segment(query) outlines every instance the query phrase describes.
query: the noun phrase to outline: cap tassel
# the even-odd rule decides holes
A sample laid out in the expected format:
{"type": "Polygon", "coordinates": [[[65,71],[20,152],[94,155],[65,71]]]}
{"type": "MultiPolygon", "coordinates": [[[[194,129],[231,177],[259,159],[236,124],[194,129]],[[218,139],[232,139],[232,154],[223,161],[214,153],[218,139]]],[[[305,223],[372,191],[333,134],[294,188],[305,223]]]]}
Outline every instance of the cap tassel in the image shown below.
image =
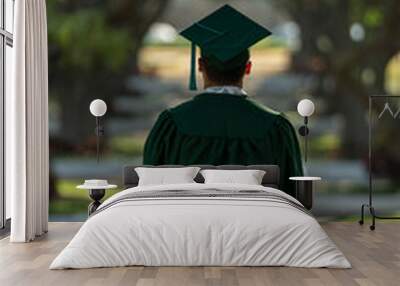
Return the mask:
{"type": "Polygon", "coordinates": [[[191,45],[191,67],[190,74],[189,89],[192,90],[197,90],[196,77],[196,46],[193,42],[191,45]]]}

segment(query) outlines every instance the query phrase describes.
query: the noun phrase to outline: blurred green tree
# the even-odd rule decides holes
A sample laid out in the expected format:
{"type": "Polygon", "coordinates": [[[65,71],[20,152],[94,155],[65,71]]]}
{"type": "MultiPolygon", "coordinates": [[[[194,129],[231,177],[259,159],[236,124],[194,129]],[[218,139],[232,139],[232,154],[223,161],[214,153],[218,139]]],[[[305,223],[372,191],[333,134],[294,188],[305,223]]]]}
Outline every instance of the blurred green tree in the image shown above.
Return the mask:
{"type": "MultiPolygon", "coordinates": [[[[165,9],[169,1],[164,0],[47,0],[47,7],[49,58],[50,105],[58,107],[61,132],[59,138],[50,138],[50,148],[52,155],[57,152],[73,149],[84,152],[82,146],[92,146],[88,141],[89,135],[94,133],[94,124],[88,111],[89,103],[96,98],[105,99],[110,108],[113,98],[124,91],[124,82],[128,76],[138,72],[138,53],[143,43],[143,39],[151,24],[157,20],[165,9]]],[[[50,198],[54,200],[57,196],[54,171],[50,169],[50,198]]]]}
{"type": "Polygon", "coordinates": [[[124,91],[124,82],[128,76],[138,72],[137,60],[139,51],[143,43],[143,39],[148,29],[161,15],[167,6],[169,0],[97,0],[49,0],[47,4],[48,24],[50,96],[52,100],[56,100],[59,106],[62,135],[59,139],[68,145],[75,146],[81,145],[93,131],[93,125],[88,110],[90,101],[96,98],[105,99],[108,103],[112,102],[113,97],[124,91]]]}
{"type": "Polygon", "coordinates": [[[314,96],[323,96],[330,112],[338,112],[343,115],[345,122],[342,146],[344,155],[351,157],[358,157],[364,155],[367,145],[366,119],[365,112],[368,99],[368,95],[385,93],[385,70],[389,61],[400,49],[400,26],[398,22],[400,18],[400,0],[351,0],[347,1],[337,0],[280,0],[274,2],[279,8],[284,10],[300,27],[302,46],[293,56],[292,67],[293,71],[317,75],[318,81],[314,96]]]}

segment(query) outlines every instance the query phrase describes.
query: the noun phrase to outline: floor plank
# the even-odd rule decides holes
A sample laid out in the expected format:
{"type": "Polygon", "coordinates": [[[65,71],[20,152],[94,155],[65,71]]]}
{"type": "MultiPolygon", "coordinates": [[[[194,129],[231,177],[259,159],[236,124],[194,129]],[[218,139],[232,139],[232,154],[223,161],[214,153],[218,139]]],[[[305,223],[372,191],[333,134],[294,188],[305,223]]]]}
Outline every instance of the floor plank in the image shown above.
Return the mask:
{"type": "Polygon", "coordinates": [[[125,285],[148,286],[179,286],[183,285],[204,286],[218,286],[222,285],[233,286],[301,285],[308,286],[330,285],[367,286],[383,286],[399,285],[397,277],[400,272],[400,224],[395,222],[379,223],[375,232],[370,232],[367,226],[360,226],[355,223],[334,222],[322,224],[324,229],[352,263],[353,268],[348,270],[338,269],[314,269],[278,267],[128,267],[76,270],[67,270],[49,271],[48,267],[57,254],[63,249],[80,227],[82,223],[50,223],[49,233],[29,244],[10,244],[8,238],[0,240],[0,285],[4,286],[31,285],[71,286],[76,285],[125,285]]]}

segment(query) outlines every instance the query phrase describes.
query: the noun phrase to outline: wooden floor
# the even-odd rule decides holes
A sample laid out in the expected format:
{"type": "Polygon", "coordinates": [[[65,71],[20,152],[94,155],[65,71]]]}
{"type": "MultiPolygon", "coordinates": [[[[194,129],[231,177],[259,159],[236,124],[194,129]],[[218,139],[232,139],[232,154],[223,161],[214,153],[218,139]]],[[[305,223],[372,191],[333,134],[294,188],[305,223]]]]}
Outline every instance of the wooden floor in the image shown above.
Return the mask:
{"type": "Polygon", "coordinates": [[[368,226],[361,227],[355,223],[324,223],[323,227],[344,253],[352,264],[353,268],[348,270],[332,269],[311,269],[280,267],[138,267],[110,268],[79,270],[48,270],[49,265],[54,258],[58,254],[80,227],[81,223],[50,223],[50,229],[47,235],[29,244],[10,244],[7,238],[0,241],[0,286],[35,285],[71,286],[80,285],[138,285],[142,286],[165,285],[169,286],[190,285],[224,285],[228,286],[241,285],[245,286],[278,285],[380,285],[385,286],[400,285],[400,223],[379,223],[375,232],[370,232],[368,226]]]}

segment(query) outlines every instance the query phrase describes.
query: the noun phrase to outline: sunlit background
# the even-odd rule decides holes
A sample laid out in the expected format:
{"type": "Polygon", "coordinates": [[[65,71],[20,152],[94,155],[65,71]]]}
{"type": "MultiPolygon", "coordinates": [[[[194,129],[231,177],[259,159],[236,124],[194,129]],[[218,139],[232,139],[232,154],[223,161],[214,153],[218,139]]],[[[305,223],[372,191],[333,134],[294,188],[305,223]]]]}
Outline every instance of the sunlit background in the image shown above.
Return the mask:
{"type": "MultiPolygon", "coordinates": [[[[272,108],[286,113],[297,129],[303,121],[296,112],[297,102],[303,98],[311,98],[316,104],[316,113],[311,119],[310,159],[306,166],[308,174],[322,177],[323,181],[316,185],[314,213],[321,219],[354,219],[358,214],[360,205],[367,199],[368,175],[368,123],[367,119],[368,95],[377,94],[400,95],[400,3],[394,0],[371,1],[363,0],[344,1],[340,0],[254,0],[250,1],[174,0],[112,0],[104,1],[82,0],[48,0],[49,63],[51,187],[50,218],[54,221],[84,220],[89,199],[87,192],[74,188],[85,179],[106,179],[121,186],[122,167],[127,164],[141,164],[145,138],[160,111],[195,96],[187,90],[189,65],[189,44],[177,34],[180,30],[224,4],[229,3],[272,31],[273,35],[251,49],[253,72],[246,80],[245,88],[251,96],[272,108]],[[106,135],[102,143],[102,157],[100,163],[96,163],[95,119],[89,114],[89,103],[97,97],[106,101],[109,108],[104,120],[106,135]]],[[[382,212],[393,213],[400,209],[399,175],[400,159],[400,132],[396,131],[397,119],[386,118],[375,132],[374,143],[378,164],[374,171],[377,205],[382,212]]],[[[396,112],[400,104],[399,100],[391,100],[391,106],[396,112]]],[[[374,105],[374,113],[380,114],[383,102],[374,105]]]]}

